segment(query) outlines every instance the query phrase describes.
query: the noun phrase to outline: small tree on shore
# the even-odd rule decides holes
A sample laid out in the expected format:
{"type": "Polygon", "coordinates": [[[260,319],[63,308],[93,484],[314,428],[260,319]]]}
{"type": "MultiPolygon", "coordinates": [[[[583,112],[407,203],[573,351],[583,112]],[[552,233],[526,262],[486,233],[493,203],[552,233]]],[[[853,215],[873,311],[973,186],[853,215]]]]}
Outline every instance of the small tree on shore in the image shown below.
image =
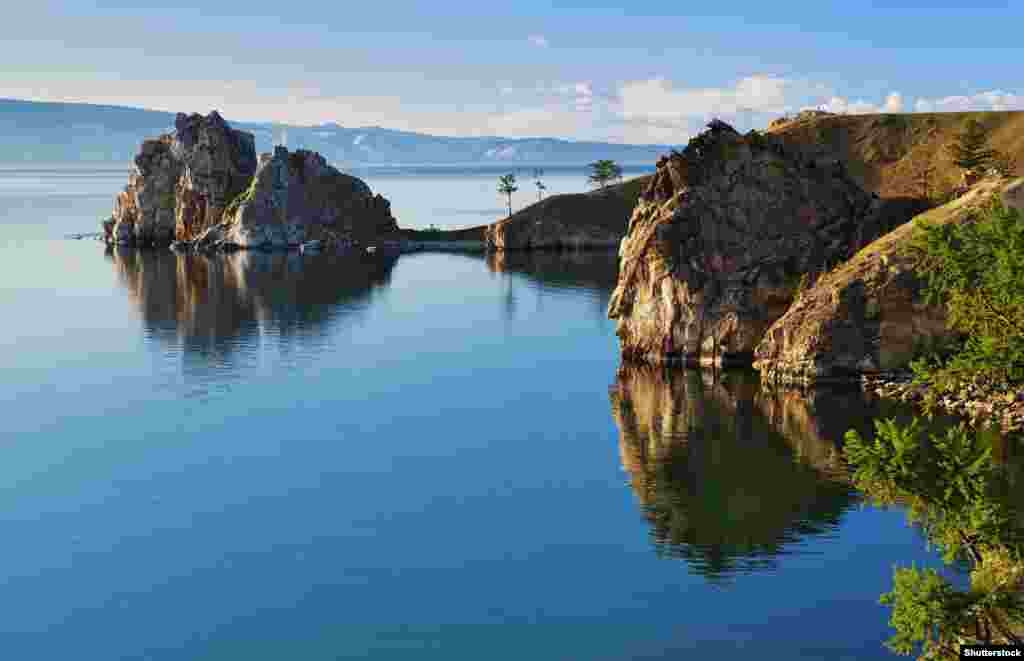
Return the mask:
{"type": "Polygon", "coordinates": [[[949,145],[948,149],[955,165],[965,171],[977,171],[981,170],[990,163],[995,155],[994,151],[988,148],[988,135],[982,124],[973,118],[966,122],[963,129],[957,136],[954,142],[949,145]]]}
{"type": "Polygon", "coordinates": [[[590,170],[589,180],[592,184],[604,189],[611,181],[621,180],[622,176],[622,168],[614,160],[604,159],[593,162],[588,166],[590,170]]]}
{"type": "Polygon", "coordinates": [[[510,217],[512,213],[512,194],[519,190],[516,184],[516,178],[514,174],[510,173],[500,177],[498,183],[498,190],[499,194],[506,195],[508,214],[510,217]]]}

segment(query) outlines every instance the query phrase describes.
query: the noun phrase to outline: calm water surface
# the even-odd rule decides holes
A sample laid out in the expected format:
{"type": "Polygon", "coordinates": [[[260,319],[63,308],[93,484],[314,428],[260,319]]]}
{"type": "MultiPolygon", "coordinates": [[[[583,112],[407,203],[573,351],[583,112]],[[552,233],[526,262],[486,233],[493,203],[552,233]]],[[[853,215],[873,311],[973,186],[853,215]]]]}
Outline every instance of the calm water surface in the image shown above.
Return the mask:
{"type": "MultiPolygon", "coordinates": [[[[936,563],[902,513],[865,506],[846,478],[836,445],[846,428],[866,428],[880,410],[851,392],[810,397],[761,391],[749,375],[619,368],[614,327],[604,313],[615,278],[614,256],[490,258],[416,253],[396,260],[246,253],[215,259],[105,250],[97,242],[65,240],[65,233],[92,231],[124,180],[124,170],[0,170],[0,532],[0,642],[6,658],[22,660],[535,659],[882,659],[888,630],[878,595],[889,589],[893,563],[936,563]]],[[[466,225],[447,211],[464,181],[454,175],[430,187],[396,176],[374,189],[443,226],[466,225]]]]}

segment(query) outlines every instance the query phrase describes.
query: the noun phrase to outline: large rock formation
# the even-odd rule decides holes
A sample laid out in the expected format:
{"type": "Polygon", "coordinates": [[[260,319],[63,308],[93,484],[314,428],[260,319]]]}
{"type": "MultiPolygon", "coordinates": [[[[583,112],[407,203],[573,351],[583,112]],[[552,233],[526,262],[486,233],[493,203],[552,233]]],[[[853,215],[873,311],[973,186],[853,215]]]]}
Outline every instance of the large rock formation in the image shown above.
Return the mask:
{"type": "Polygon", "coordinates": [[[787,312],[771,326],[755,350],[755,366],[766,380],[805,385],[826,381],[845,380],[861,374],[906,367],[918,349],[949,336],[944,307],[926,304],[921,295],[922,283],[914,273],[915,257],[909,248],[918,221],[939,224],[969,221],[996,193],[1009,206],[1024,210],[1024,179],[1010,180],[991,178],[979,183],[967,194],[948,204],[928,212],[871,243],[846,263],[821,277],[812,287],[800,294],[787,312]]]}
{"type": "Polygon", "coordinates": [[[226,206],[249,185],[257,164],[253,134],[232,129],[215,111],[206,116],[178,114],[174,132],[144,142],[135,158],[127,187],[117,198],[112,217],[105,226],[108,241],[123,244],[157,245],[170,243],[174,240],[191,240],[204,230],[219,221],[226,206]]]}
{"type": "Polygon", "coordinates": [[[754,348],[767,328],[786,311],[804,274],[823,270],[845,259],[881,232],[881,203],[856,185],[840,163],[823,168],[787,148],[780,139],[755,133],[744,136],[722,122],[715,121],[682,152],[663,159],[634,212],[620,250],[620,276],[609,307],[609,316],[618,320],[618,333],[624,357],[658,363],[680,361],[722,364],[750,362],[754,348]]]}
{"type": "Polygon", "coordinates": [[[615,249],[625,234],[628,220],[641,192],[650,177],[643,177],[587,193],[554,195],[527,207],[507,218],[487,226],[485,230],[485,239],[489,250],[601,249],[615,249]]]}
{"type": "Polygon", "coordinates": [[[318,154],[303,150],[292,152],[283,147],[276,147],[274,153],[261,156],[259,166],[250,186],[229,205],[219,223],[209,228],[197,238],[196,245],[204,249],[223,247],[250,248],[281,248],[298,245],[313,240],[360,244],[386,240],[398,240],[398,226],[390,211],[390,203],[380,195],[375,195],[362,180],[342,173],[330,165],[318,154]]]}
{"type": "Polygon", "coordinates": [[[257,160],[252,134],[232,129],[215,111],[207,116],[178,114],[174,132],[144,142],[134,162],[128,186],[117,198],[112,218],[104,225],[107,241],[116,244],[165,245],[174,241],[204,247],[274,248],[300,244],[306,241],[370,242],[394,236],[398,230],[387,200],[373,193],[362,180],[343,174],[327,164],[321,155],[302,150],[290,154],[283,146],[257,160]]]}

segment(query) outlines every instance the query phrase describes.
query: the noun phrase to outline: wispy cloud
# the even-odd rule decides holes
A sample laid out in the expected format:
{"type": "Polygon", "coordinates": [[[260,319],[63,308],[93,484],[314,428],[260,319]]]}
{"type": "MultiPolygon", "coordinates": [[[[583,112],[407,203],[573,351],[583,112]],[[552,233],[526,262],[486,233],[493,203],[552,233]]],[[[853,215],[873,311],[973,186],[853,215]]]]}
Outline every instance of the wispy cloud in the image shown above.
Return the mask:
{"type": "Polygon", "coordinates": [[[528,35],[528,41],[534,46],[540,48],[548,48],[550,44],[549,40],[545,36],[538,34],[528,35]]]}
{"type": "Polygon", "coordinates": [[[950,96],[936,99],[920,98],[915,102],[914,109],[918,112],[951,112],[1024,110],[1024,95],[1012,93],[1001,90],[993,90],[970,95],[950,96]]]}

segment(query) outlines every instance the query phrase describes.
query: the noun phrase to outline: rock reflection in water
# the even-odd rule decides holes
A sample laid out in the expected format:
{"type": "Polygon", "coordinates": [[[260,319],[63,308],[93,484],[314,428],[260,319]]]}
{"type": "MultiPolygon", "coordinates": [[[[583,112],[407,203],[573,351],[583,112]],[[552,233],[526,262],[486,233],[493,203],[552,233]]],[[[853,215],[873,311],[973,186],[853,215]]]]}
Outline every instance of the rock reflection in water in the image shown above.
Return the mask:
{"type": "MultiPolygon", "coordinates": [[[[486,257],[487,266],[494,273],[525,275],[529,280],[531,289],[541,295],[538,299],[538,306],[543,306],[543,294],[571,290],[574,295],[588,294],[594,302],[595,317],[607,320],[607,306],[617,281],[617,253],[602,250],[586,251],[536,251],[500,251],[488,253],[486,257]]],[[[517,292],[511,280],[505,296],[505,318],[511,320],[516,318],[517,292]]]]}
{"type": "MultiPolygon", "coordinates": [[[[661,556],[684,559],[694,571],[713,580],[775,567],[778,556],[792,552],[803,537],[832,533],[845,511],[860,500],[846,477],[838,443],[843,433],[837,430],[860,416],[852,409],[828,422],[796,394],[762,393],[756,375],[743,372],[712,373],[641,366],[621,367],[615,384],[610,391],[613,415],[620,431],[620,457],[643,513],[651,524],[653,543],[661,556]]],[[[840,407],[863,404],[850,398],[837,400],[840,407]]]]}
{"type": "Polygon", "coordinates": [[[167,251],[143,251],[114,247],[107,251],[150,333],[168,344],[180,344],[185,353],[224,357],[236,349],[268,335],[281,339],[321,335],[342,318],[367,309],[375,289],[387,284],[395,261],[395,257],[373,257],[353,255],[303,255],[299,253],[244,251],[223,255],[182,255],[167,251]]]}

